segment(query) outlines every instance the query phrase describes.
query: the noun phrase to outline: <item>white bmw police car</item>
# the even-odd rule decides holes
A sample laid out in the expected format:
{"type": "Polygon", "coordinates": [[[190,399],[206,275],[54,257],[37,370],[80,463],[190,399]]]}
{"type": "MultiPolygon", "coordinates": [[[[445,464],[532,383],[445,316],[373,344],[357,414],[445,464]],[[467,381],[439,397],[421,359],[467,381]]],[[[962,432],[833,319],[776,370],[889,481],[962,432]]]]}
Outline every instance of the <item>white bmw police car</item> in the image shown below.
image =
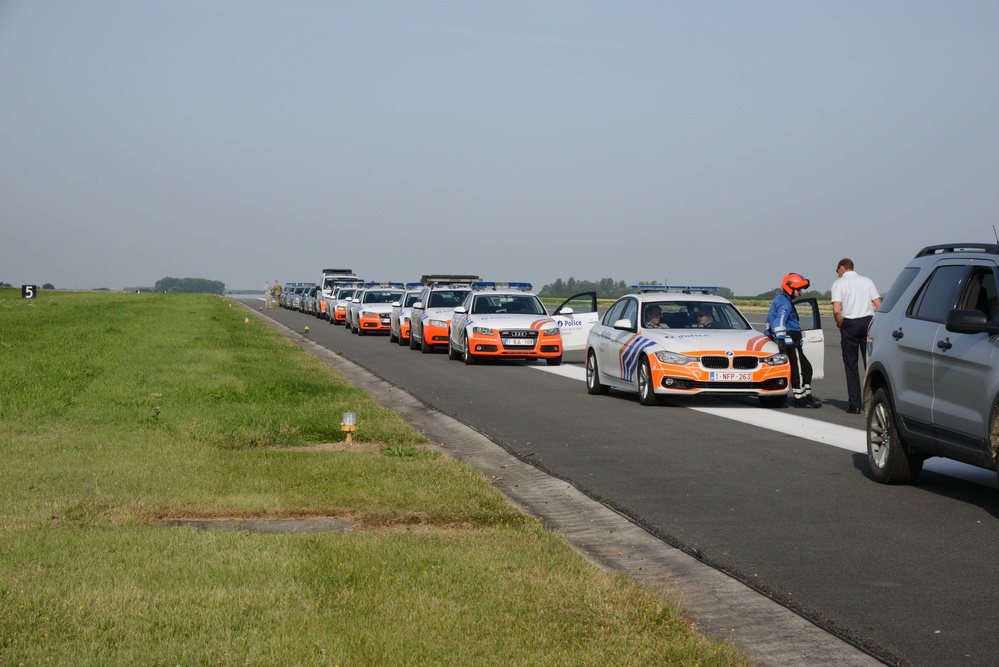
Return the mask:
{"type": "Polygon", "coordinates": [[[656,405],[666,396],[701,395],[756,396],[764,408],[785,406],[790,385],[790,367],[787,356],[779,352],[776,343],[754,329],[738,309],[726,299],[711,293],[717,288],[700,287],[634,286],[635,293],[619,298],[589,332],[586,349],[586,386],[589,394],[606,394],[610,388],[637,392],[642,405],[656,405]]]}

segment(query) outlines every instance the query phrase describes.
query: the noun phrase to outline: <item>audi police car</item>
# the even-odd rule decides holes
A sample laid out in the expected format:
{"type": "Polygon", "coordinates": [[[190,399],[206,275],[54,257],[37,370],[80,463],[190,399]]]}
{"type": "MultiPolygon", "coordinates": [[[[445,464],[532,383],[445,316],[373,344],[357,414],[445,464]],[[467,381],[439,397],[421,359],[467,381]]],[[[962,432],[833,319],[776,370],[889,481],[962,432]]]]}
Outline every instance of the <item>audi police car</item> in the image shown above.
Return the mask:
{"type": "Polygon", "coordinates": [[[470,291],[469,284],[481,279],[477,276],[465,275],[424,275],[421,280],[424,286],[417,301],[412,305],[409,344],[411,349],[419,349],[425,353],[431,352],[434,348],[448,346],[448,331],[454,308],[461,304],[470,291]]]}
{"type": "Polygon", "coordinates": [[[363,283],[354,283],[349,285],[345,285],[336,289],[328,306],[331,316],[330,322],[335,325],[346,325],[346,320],[347,308],[351,305],[353,298],[361,288],[357,286],[363,283]]]}
{"type": "Polygon", "coordinates": [[[753,328],[737,308],[727,300],[711,293],[718,288],[702,287],[632,286],[636,291],[617,300],[588,333],[586,351],[586,386],[589,394],[607,394],[610,388],[638,392],[640,404],[653,406],[668,396],[712,395],[757,397],[763,407],[773,408],[785,405],[790,384],[790,366],[786,354],[780,353],[776,343],[753,328]]]}
{"type": "Polygon", "coordinates": [[[353,299],[353,303],[347,312],[347,323],[352,332],[361,335],[371,332],[388,332],[392,307],[392,303],[400,298],[404,291],[402,283],[364,283],[358,295],[353,299]]]}
{"type": "Polygon", "coordinates": [[[422,283],[406,283],[406,290],[400,298],[392,304],[393,308],[390,314],[389,342],[396,343],[401,346],[409,344],[411,308],[418,298],[423,287],[422,283]]]}
{"type": "Polygon", "coordinates": [[[448,357],[453,360],[461,359],[468,365],[482,358],[541,359],[551,366],[559,366],[562,360],[563,345],[559,326],[549,314],[540,300],[532,291],[531,283],[476,282],[462,304],[454,309],[448,336],[448,357]]]}

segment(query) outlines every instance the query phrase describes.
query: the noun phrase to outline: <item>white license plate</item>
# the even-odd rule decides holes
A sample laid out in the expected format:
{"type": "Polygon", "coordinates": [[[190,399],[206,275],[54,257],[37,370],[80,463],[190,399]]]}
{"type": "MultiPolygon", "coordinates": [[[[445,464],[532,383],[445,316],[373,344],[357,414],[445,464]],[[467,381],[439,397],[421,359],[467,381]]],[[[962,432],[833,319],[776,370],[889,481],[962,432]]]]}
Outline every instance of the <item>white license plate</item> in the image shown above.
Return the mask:
{"type": "Polygon", "coordinates": [[[752,382],[752,372],[736,372],[728,371],[724,372],[712,371],[709,376],[709,381],[714,382],[752,382]]]}
{"type": "Polygon", "coordinates": [[[534,346],[534,339],[527,339],[507,338],[502,341],[505,346],[534,346]]]}
{"type": "Polygon", "coordinates": [[[381,324],[385,325],[390,324],[390,319],[388,318],[382,318],[381,320],[381,324]]]}

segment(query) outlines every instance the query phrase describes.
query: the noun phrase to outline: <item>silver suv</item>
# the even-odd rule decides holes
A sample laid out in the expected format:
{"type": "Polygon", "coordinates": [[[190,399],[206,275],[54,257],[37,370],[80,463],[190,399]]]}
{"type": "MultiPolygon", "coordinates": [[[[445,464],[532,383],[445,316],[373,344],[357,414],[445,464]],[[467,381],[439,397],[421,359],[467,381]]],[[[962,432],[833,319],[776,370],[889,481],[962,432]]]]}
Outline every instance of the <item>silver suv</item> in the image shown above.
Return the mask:
{"type": "Polygon", "coordinates": [[[999,244],[950,244],[925,247],[908,263],[892,285],[872,321],[868,335],[868,366],[864,390],[869,464],[877,481],[888,484],[915,483],[926,458],[939,456],[998,471],[999,423],[999,324],[997,313],[999,309],[999,244]]]}

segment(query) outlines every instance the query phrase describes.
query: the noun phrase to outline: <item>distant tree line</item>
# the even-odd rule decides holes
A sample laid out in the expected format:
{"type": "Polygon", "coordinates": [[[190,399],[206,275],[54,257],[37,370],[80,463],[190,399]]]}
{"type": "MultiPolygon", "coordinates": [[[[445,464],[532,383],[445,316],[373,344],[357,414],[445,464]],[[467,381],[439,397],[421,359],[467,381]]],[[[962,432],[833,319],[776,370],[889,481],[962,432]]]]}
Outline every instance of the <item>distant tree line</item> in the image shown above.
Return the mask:
{"type": "MultiPolygon", "coordinates": [[[[40,290],[41,289],[49,290],[53,290],[56,288],[50,283],[46,283],[41,286],[40,290]]],[[[11,288],[14,286],[5,282],[0,281],[0,288],[11,288]]]]}
{"type": "Polygon", "coordinates": [[[157,281],[154,286],[154,291],[165,293],[198,293],[221,294],[225,292],[225,284],[220,281],[215,281],[198,278],[185,278],[179,279],[170,277],[166,277],[157,281]]]}

